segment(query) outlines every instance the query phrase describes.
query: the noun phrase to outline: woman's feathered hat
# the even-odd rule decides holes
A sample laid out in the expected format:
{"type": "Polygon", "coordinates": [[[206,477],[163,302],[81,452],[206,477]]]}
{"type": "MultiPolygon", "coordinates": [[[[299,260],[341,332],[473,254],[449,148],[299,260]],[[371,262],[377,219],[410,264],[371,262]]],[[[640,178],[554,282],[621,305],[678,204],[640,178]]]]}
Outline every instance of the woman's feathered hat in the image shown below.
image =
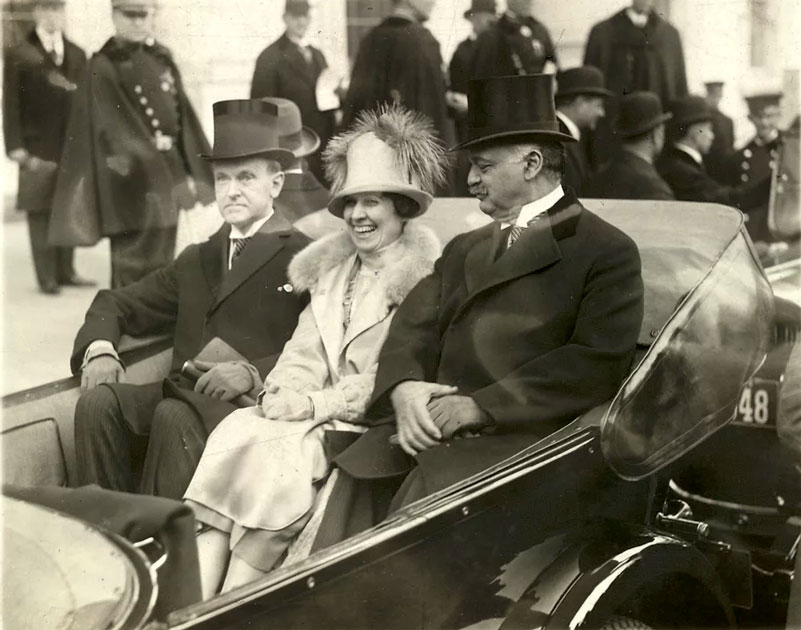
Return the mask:
{"type": "Polygon", "coordinates": [[[445,184],[445,168],[449,160],[444,148],[435,135],[432,123],[425,115],[394,105],[385,105],[375,110],[363,111],[349,130],[332,138],[323,155],[327,177],[332,183],[332,198],[328,207],[331,213],[341,218],[344,211],[344,197],[363,192],[392,192],[407,196],[418,204],[419,210],[415,217],[423,214],[431,204],[436,187],[445,184]]]}

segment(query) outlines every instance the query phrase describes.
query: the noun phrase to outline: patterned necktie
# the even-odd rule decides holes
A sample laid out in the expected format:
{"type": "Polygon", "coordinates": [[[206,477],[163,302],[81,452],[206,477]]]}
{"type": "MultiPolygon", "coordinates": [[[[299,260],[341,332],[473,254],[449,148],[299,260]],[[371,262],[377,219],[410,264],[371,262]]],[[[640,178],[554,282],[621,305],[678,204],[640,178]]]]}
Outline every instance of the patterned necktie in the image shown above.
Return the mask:
{"type": "Polygon", "coordinates": [[[233,251],[231,259],[232,264],[239,256],[242,252],[246,246],[250,239],[249,237],[247,238],[231,238],[231,246],[233,247],[233,251]]]}
{"type": "Polygon", "coordinates": [[[542,213],[535,216],[524,226],[515,225],[510,228],[508,234],[507,247],[507,251],[516,242],[527,228],[531,226],[542,217],[542,213]]]}

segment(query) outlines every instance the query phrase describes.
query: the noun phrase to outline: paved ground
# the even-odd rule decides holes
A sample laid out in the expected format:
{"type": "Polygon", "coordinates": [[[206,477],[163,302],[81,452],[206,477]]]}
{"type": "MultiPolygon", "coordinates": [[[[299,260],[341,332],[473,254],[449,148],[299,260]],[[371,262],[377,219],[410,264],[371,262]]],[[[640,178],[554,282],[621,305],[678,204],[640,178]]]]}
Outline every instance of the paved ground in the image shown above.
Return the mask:
{"type": "MultiPolygon", "coordinates": [[[[47,296],[38,291],[29,246],[27,224],[23,219],[7,216],[2,226],[2,258],[4,282],[2,288],[2,368],[0,393],[6,394],[65,377],[69,375],[68,363],[74,336],[97,289],[64,288],[60,296],[47,296]]],[[[77,249],[75,262],[78,273],[98,282],[98,288],[108,287],[110,269],[108,243],[104,240],[94,247],[77,249]]]]}

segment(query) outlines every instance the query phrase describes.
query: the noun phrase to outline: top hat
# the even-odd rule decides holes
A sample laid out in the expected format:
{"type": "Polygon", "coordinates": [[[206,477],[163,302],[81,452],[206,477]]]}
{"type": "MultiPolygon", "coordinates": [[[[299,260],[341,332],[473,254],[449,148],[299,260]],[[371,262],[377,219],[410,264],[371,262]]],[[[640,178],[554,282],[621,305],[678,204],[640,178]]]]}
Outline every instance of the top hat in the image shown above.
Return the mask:
{"type": "Polygon", "coordinates": [[[709,89],[712,88],[721,88],[725,83],[724,81],[715,79],[717,80],[712,80],[706,81],[704,82],[704,86],[709,89]]]}
{"type": "Polygon", "coordinates": [[[311,8],[308,0],[286,0],[284,13],[297,16],[304,16],[309,14],[311,8]]]}
{"type": "Polygon", "coordinates": [[[437,139],[431,121],[422,114],[393,105],[382,107],[376,111],[363,111],[353,126],[347,132],[337,135],[329,143],[324,154],[327,177],[332,181],[332,197],[328,207],[334,216],[343,217],[346,196],[367,192],[389,192],[404,195],[417,203],[418,210],[414,217],[423,214],[431,204],[436,187],[445,183],[445,166],[448,160],[444,149],[437,139]]]}
{"type": "Polygon", "coordinates": [[[214,144],[211,154],[201,154],[202,159],[219,160],[260,156],[278,161],[284,169],[297,160],[291,150],[281,147],[279,138],[278,121],[278,106],[260,99],[219,101],[213,104],[214,124],[214,144]]]}
{"type": "Polygon", "coordinates": [[[613,132],[624,139],[638,136],[648,132],[672,118],[672,114],[663,112],[659,96],[653,92],[645,91],[638,91],[623,96],[620,100],[618,113],[613,132]]]}
{"type": "Polygon", "coordinates": [[[783,94],[777,91],[768,91],[749,94],[745,96],[748,109],[751,114],[760,114],[764,108],[770,106],[778,106],[783,94]]]}
{"type": "Polygon", "coordinates": [[[586,95],[591,96],[601,96],[608,97],[614,94],[605,87],[605,80],[603,72],[594,66],[589,65],[572,68],[562,71],[557,74],[557,97],[586,95]]]}
{"type": "Polygon", "coordinates": [[[555,112],[553,93],[553,77],[548,74],[529,74],[470,80],[468,88],[468,139],[452,148],[456,151],[489,141],[515,137],[563,142],[574,142],[575,138],[560,131],[555,112]]]}
{"type": "Polygon", "coordinates": [[[472,0],[470,8],[463,14],[466,19],[477,13],[489,13],[493,15],[497,14],[496,0],[472,0]]]}
{"type": "Polygon", "coordinates": [[[318,134],[309,127],[303,126],[300,110],[294,102],[287,99],[275,97],[262,97],[262,101],[273,104],[277,107],[279,143],[281,147],[292,151],[297,159],[314,153],[319,147],[321,142],[318,134]]]}
{"type": "Polygon", "coordinates": [[[693,124],[712,120],[713,114],[710,107],[704,98],[690,95],[672,102],[669,107],[673,117],[671,123],[674,128],[686,128],[693,124]]]}
{"type": "Polygon", "coordinates": [[[123,9],[144,10],[148,11],[156,8],[156,0],[111,0],[112,9],[123,9]]]}

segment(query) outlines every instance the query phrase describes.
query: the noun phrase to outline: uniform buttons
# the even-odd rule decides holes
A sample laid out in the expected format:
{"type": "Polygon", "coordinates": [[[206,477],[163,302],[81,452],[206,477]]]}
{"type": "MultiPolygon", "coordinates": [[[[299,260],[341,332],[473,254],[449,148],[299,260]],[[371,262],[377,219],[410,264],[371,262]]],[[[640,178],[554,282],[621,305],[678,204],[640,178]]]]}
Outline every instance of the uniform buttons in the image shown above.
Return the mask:
{"type": "Polygon", "coordinates": [[[154,110],[151,108],[149,107],[145,109],[145,113],[149,116],[151,116],[154,114],[154,110]]]}
{"type": "Polygon", "coordinates": [[[160,125],[160,123],[158,119],[153,119],[151,122],[151,123],[154,128],[158,128],[160,125]]]}
{"type": "Polygon", "coordinates": [[[745,173],[741,175],[741,181],[746,182],[750,181],[749,180],[749,176],[745,173]]]}
{"type": "Polygon", "coordinates": [[[744,157],[749,158],[753,155],[751,150],[749,149],[745,149],[743,152],[744,157]]]}
{"type": "Polygon", "coordinates": [[[160,86],[162,90],[166,92],[170,90],[170,86],[169,82],[165,81],[163,81],[160,86]]]}
{"type": "Polygon", "coordinates": [[[770,160],[769,163],[769,168],[772,169],[774,168],[776,164],[775,160],[770,160]]]}
{"type": "Polygon", "coordinates": [[[777,152],[775,149],[771,149],[773,150],[770,150],[770,157],[772,158],[776,158],[777,156],[777,152]]]}
{"type": "Polygon", "coordinates": [[[155,137],[159,137],[163,135],[161,130],[160,129],[156,129],[154,132],[155,137]]]}
{"type": "Polygon", "coordinates": [[[746,171],[750,169],[750,163],[746,161],[745,161],[741,163],[741,168],[746,171]]]}
{"type": "Polygon", "coordinates": [[[134,88],[134,92],[137,94],[141,94],[143,90],[142,86],[137,84],[134,88]]]}
{"type": "Polygon", "coordinates": [[[652,338],[656,338],[659,335],[660,329],[656,328],[650,330],[650,335],[652,338]]]}
{"type": "Polygon", "coordinates": [[[149,100],[145,97],[144,96],[140,97],[139,101],[142,106],[147,105],[148,101],[149,100]]]}

